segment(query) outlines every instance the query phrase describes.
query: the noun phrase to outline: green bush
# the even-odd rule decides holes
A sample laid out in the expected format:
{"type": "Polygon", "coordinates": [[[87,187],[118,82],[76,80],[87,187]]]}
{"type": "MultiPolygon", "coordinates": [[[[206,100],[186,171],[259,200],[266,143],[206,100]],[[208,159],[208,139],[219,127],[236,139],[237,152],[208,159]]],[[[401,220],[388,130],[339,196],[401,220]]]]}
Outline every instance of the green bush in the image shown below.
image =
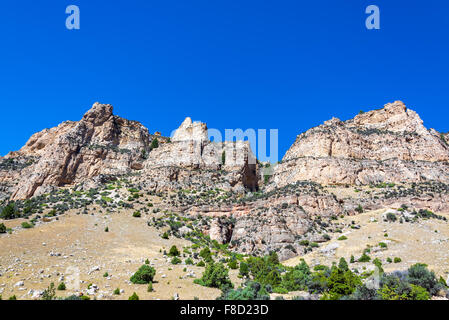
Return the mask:
{"type": "Polygon", "coordinates": [[[242,276],[248,276],[249,274],[249,268],[247,263],[243,262],[241,262],[240,265],[239,270],[239,274],[242,276]]]}
{"type": "Polygon", "coordinates": [[[154,138],[151,143],[150,147],[150,151],[151,150],[155,149],[159,147],[159,143],[157,138],[154,138]]]}
{"type": "Polygon", "coordinates": [[[390,214],[389,212],[386,216],[387,221],[391,222],[395,222],[397,219],[396,215],[395,214],[390,212],[390,214]]]}
{"type": "Polygon", "coordinates": [[[139,297],[136,293],[135,291],[132,296],[131,294],[131,296],[127,299],[130,300],[139,300],[139,297]]]}
{"type": "Polygon", "coordinates": [[[138,218],[142,217],[141,216],[141,215],[140,211],[136,211],[133,213],[133,217],[138,218]]]}
{"type": "Polygon", "coordinates": [[[200,267],[204,267],[205,265],[204,261],[201,261],[197,263],[197,266],[200,267]]]}
{"type": "Polygon", "coordinates": [[[16,218],[18,215],[16,207],[14,202],[9,202],[8,205],[3,208],[0,214],[0,218],[3,219],[7,220],[16,218]]]}
{"type": "Polygon", "coordinates": [[[275,287],[273,290],[274,293],[281,294],[287,294],[288,292],[288,290],[282,287],[275,287]]]}
{"type": "Polygon", "coordinates": [[[282,287],[289,291],[293,291],[306,290],[311,279],[311,275],[310,268],[304,260],[301,260],[301,263],[285,273],[282,279],[282,287]]]}
{"type": "Polygon", "coordinates": [[[223,290],[226,290],[230,288],[233,288],[233,284],[232,284],[228,274],[228,269],[221,263],[216,263],[212,262],[207,265],[205,270],[203,273],[202,278],[194,280],[194,283],[204,286],[209,287],[215,288],[219,288],[223,290]]]}
{"type": "Polygon", "coordinates": [[[435,295],[439,290],[443,289],[443,284],[439,283],[434,272],[427,269],[427,265],[418,263],[411,266],[408,270],[408,280],[410,284],[425,288],[431,295],[435,295]]]}
{"type": "Polygon", "coordinates": [[[115,295],[120,295],[120,289],[118,288],[116,288],[113,293],[115,295]]]}
{"type": "Polygon", "coordinates": [[[347,237],[343,235],[344,236],[340,236],[337,240],[343,241],[341,240],[347,240],[348,238],[347,237]]]}
{"type": "Polygon", "coordinates": [[[0,223],[0,234],[2,233],[6,233],[7,231],[7,230],[6,226],[2,223],[0,223]]]}
{"type": "Polygon", "coordinates": [[[344,296],[350,295],[355,291],[358,286],[362,285],[360,278],[351,271],[339,268],[334,266],[331,270],[331,274],[327,280],[327,289],[322,299],[325,300],[337,300],[344,296]]]}
{"type": "Polygon", "coordinates": [[[276,254],[271,253],[269,256],[261,257],[250,257],[245,261],[248,265],[249,273],[254,281],[259,283],[263,286],[267,285],[271,285],[273,287],[279,286],[282,280],[280,273],[279,266],[279,262],[276,254]]]}
{"type": "Polygon", "coordinates": [[[358,262],[368,262],[372,259],[364,252],[362,256],[358,259],[358,262]]]}
{"type": "Polygon", "coordinates": [[[399,263],[403,260],[401,258],[397,257],[396,256],[393,260],[394,263],[399,263]]]}
{"type": "Polygon", "coordinates": [[[48,288],[44,290],[43,294],[42,295],[42,300],[54,300],[56,296],[54,283],[52,282],[48,288]]]}
{"type": "Polygon", "coordinates": [[[380,282],[381,287],[378,292],[383,300],[428,300],[430,296],[429,292],[424,288],[420,286],[410,283],[408,277],[405,273],[398,272],[382,276],[380,282]]]}
{"type": "Polygon", "coordinates": [[[21,226],[23,227],[21,228],[28,229],[33,228],[33,225],[27,222],[22,222],[21,226]]]}
{"type": "Polygon", "coordinates": [[[142,265],[139,269],[130,279],[131,282],[135,284],[147,284],[153,281],[154,276],[156,272],[156,270],[152,267],[148,265],[142,265]]]}
{"type": "Polygon", "coordinates": [[[232,260],[228,263],[228,267],[233,270],[238,269],[238,264],[237,260],[232,260]]]}
{"type": "Polygon", "coordinates": [[[212,259],[211,252],[209,248],[207,247],[206,247],[200,251],[199,256],[205,260],[203,261],[210,262],[212,259]]]}
{"type": "Polygon", "coordinates": [[[57,290],[62,291],[66,290],[66,286],[64,282],[61,282],[58,286],[57,290]]]}
{"type": "Polygon", "coordinates": [[[182,262],[181,259],[180,259],[177,257],[173,257],[171,261],[171,265],[172,264],[176,265],[181,263],[182,262]]]}
{"type": "Polygon", "coordinates": [[[259,283],[253,281],[245,283],[244,287],[240,287],[237,289],[232,289],[223,291],[220,297],[217,298],[217,300],[270,300],[270,296],[266,288],[259,283]]]}
{"type": "Polygon", "coordinates": [[[176,257],[180,255],[180,252],[174,244],[170,249],[168,255],[172,257],[176,257]]]}

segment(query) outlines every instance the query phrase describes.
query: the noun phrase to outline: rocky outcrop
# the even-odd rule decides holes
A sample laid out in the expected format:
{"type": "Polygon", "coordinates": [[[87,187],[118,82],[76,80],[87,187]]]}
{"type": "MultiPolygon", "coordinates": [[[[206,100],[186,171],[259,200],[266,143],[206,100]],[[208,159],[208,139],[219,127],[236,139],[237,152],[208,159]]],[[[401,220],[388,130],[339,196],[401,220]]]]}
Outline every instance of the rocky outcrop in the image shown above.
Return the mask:
{"type": "Polygon", "coordinates": [[[192,123],[191,118],[187,118],[175,132],[170,143],[166,143],[151,151],[148,158],[145,162],[142,178],[147,186],[154,190],[166,190],[184,188],[190,188],[196,185],[206,185],[242,193],[247,190],[258,190],[258,169],[255,157],[252,152],[249,143],[243,141],[216,143],[209,140],[208,136],[207,125],[199,122],[192,123]]]}
{"type": "Polygon", "coordinates": [[[248,142],[222,143],[210,143],[206,124],[186,119],[176,131],[171,139],[149,134],[148,129],[136,121],[130,121],[114,115],[112,105],[95,103],[79,122],[67,121],[52,129],[46,129],[33,135],[22,149],[10,153],[0,162],[0,194],[9,194],[12,200],[24,199],[47,192],[55,187],[84,183],[89,187],[95,186],[95,176],[114,176],[126,174],[142,170],[141,178],[150,189],[176,189],[195,184],[216,184],[233,191],[242,192],[247,188],[257,190],[257,165],[248,142]],[[152,140],[158,138],[159,144],[157,148],[151,147],[152,140]],[[222,163],[224,153],[226,161],[222,163]]]}
{"type": "Polygon", "coordinates": [[[113,106],[104,104],[95,103],[79,122],[65,122],[53,129],[47,129],[32,136],[23,148],[6,156],[7,160],[33,156],[37,159],[33,164],[20,171],[20,179],[17,185],[12,191],[11,200],[24,199],[43,192],[50,186],[62,186],[68,184],[78,183],[101,174],[124,174],[130,171],[134,162],[140,161],[142,150],[148,149],[150,141],[148,130],[138,122],[124,119],[113,115],[113,106]]]}
{"type": "Polygon", "coordinates": [[[334,118],[317,127],[299,135],[294,143],[275,170],[271,188],[282,186],[302,180],[309,180],[324,184],[343,184],[366,185],[382,182],[420,182],[430,180],[445,182],[449,181],[448,169],[449,147],[442,138],[441,134],[432,129],[428,130],[423,126],[423,122],[415,112],[407,109],[402,102],[397,101],[387,105],[383,108],[358,115],[353,119],[344,122],[334,118]]]}

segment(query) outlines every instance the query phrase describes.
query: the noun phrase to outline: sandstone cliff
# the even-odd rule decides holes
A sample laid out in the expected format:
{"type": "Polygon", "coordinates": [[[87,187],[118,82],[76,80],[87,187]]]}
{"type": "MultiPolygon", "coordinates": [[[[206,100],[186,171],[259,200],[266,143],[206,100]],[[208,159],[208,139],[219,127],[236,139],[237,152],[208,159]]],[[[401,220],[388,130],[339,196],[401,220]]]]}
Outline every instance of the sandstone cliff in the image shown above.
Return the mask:
{"type": "Polygon", "coordinates": [[[449,181],[449,147],[438,132],[426,129],[418,115],[413,110],[408,110],[402,102],[397,101],[387,105],[383,108],[358,115],[353,119],[344,122],[334,118],[317,127],[300,134],[275,170],[271,188],[277,187],[303,180],[309,180],[324,184],[342,184],[365,185],[387,182],[407,183],[420,182],[431,180],[445,182],[449,181]]]}
{"type": "Polygon", "coordinates": [[[242,192],[247,188],[255,190],[257,186],[257,170],[254,157],[247,143],[239,142],[232,144],[224,144],[211,143],[208,138],[207,125],[202,123],[193,123],[188,117],[175,133],[171,142],[159,135],[151,135],[143,125],[136,121],[130,121],[114,115],[112,105],[95,103],[79,122],[67,121],[52,129],[47,129],[33,135],[22,149],[16,152],[10,152],[0,163],[0,181],[3,194],[10,194],[11,200],[24,199],[47,192],[55,187],[85,183],[87,187],[95,186],[99,179],[91,180],[95,178],[122,175],[143,170],[143,180],[156,188],[178,188],[190,182],[192,175],[199,181],[212,183],[212,177],[217,175],[221,178],[223,186],[242,192]],[[159,148],[151,148],[151,141],[157,138],[159,142],[159,148]],[[222,154],[228,149],[227,163],[222,164],[222,154]],[[214,170],[219,173],[207,174],[206,170],[214,170]]]}

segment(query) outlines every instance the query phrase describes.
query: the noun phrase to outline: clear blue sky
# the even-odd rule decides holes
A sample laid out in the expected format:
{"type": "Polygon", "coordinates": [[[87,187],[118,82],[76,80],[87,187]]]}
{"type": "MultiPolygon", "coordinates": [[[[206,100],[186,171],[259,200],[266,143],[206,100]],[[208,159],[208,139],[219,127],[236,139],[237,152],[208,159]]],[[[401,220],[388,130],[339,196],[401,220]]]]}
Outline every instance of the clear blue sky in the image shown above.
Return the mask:
{"type": "Polygon", "coordinates": [[[151,132],[160,131],[167,136],[188,116],[208,123],[209,127],[223,130],[227,128],[279,129],[280,156],[294,142],[296,135],[334,116],[344,120],[351,118],[359,111],[382,107],[387,102],[402,100],[421,115],[426,126],[449,132],[449,5],[447,1],[347,0],[283,1],[243,0],[123,1],[76,0],[28,0],[24,1],[0,1],[0,103],[2,124],[0,128],[0,155],[20,148],[33,133],[56,125],[65,120],[79,120],[84,112],[96,101],[113,104],[116,114],[126,118],[141,121],[151,132]],[[81,30],[72,31],[65,29],[65,7],[71,4],[78,5],[81,11],[81,30]],[[381,12],[381,31],[365,29],[365,8],[371,4],[379,5],[381,12]]]}

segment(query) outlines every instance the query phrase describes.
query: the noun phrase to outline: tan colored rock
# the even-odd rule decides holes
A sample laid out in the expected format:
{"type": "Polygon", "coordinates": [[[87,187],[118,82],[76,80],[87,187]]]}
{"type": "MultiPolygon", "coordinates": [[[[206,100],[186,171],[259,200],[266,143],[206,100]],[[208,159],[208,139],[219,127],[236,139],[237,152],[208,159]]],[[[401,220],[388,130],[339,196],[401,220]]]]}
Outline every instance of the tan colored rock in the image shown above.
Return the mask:
{"type": "Polygon", "coordinates": [[[112,106],[96,103],[91,108],[80,121],[76,122],[67,121],[55,128],[45,130],[32,136],[23,148],[17,152],[11,153],[7,156],[12,159],[33,156],[39,158],[36,162],[20,171],[20,179],[17,185],[12,191],[11,200],[28,198],[47,190],[46,186],[60,186],[77,183],[101,174],[111,175],[118,174],[123,174],[143,166],[136,164],[139,160],[142,149],[147,149],[149,144],[149,137],[148,130],[138,122],[123,119],[112,114],[112,106]]]}
{"type": "Polygon", "coordinates": [[[272,188],[282,186],[302,180],[309,180],[324,184],[354,184],[358,185],[385,182],[418,182],[426,180],[449,181],[448,176],[449,147],[435,130],[427,130],[423,125],[422,121],[414,111],[408,110],[402,102],[396,101],[379,110],[375,110],[358,115],[353,119],[343,122],[335,118],[298,136],[295,142],[285,155],[281,164],[275,170],[272,188]]]}

